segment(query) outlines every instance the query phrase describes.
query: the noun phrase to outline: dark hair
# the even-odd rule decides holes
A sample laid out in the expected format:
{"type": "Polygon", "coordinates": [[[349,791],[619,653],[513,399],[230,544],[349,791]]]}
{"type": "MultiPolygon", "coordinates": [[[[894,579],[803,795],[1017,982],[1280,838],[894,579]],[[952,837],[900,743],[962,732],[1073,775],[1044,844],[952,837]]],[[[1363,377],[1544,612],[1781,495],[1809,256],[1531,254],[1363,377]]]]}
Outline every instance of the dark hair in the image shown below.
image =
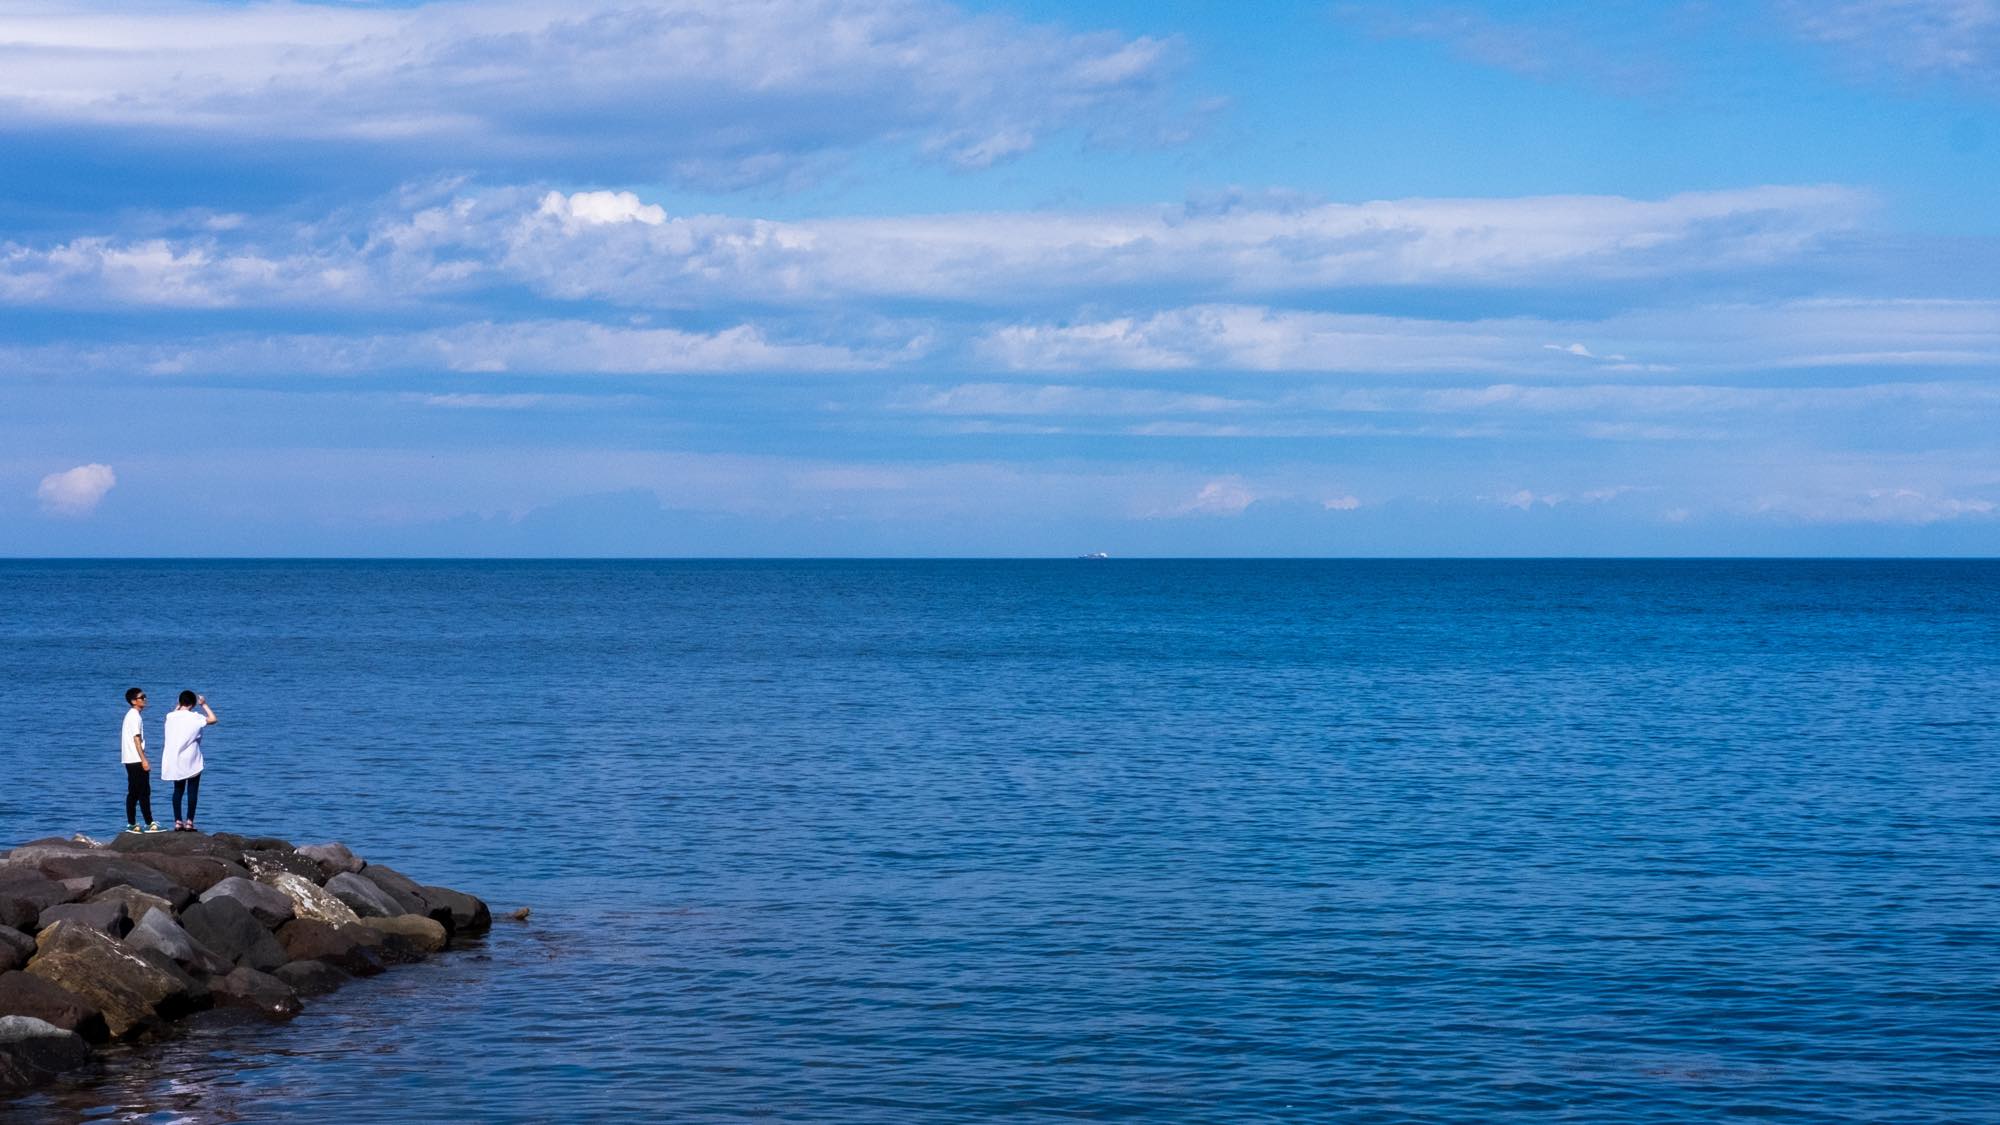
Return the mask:
{"type": "Polygon", "coordinates": [[[130,704],[138,697],[144,694],[144,689],[137,687],[130,687],[125,693],[124,697],[126,702],[130,704]]]}
{"type": "Polygon", "coordinates": [[[188,690],[184,690],[179,693],[178,700],[179,705],[185,707],[192,707],[196,705],[198,698],[195,692],[188,690]]]}

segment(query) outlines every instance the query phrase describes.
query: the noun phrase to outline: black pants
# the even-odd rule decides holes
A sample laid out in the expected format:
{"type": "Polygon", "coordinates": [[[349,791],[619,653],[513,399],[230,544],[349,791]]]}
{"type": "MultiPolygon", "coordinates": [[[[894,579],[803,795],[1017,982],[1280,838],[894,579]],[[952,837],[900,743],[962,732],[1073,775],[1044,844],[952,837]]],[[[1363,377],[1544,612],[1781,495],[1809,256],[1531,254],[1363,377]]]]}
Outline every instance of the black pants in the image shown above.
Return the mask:
{"type": "Polygon", "coordinates": [[[127,791],[125,801],[125,815],[127,823],[151,823],[153,819],[150,804],[150,773],[138,763],[124,763],[127,777],[127,791]],[[135,809],[143,813],[143,821],[135,816],[135,809]]]}
{"type": "Polygon", "coordinates": [[[201,775],[197,773],[191,777],[173,782],[172,801],[175,820],[180,822],[183,793],[187,799],[187,820],[190,824],[195,819],[201,775]]]}

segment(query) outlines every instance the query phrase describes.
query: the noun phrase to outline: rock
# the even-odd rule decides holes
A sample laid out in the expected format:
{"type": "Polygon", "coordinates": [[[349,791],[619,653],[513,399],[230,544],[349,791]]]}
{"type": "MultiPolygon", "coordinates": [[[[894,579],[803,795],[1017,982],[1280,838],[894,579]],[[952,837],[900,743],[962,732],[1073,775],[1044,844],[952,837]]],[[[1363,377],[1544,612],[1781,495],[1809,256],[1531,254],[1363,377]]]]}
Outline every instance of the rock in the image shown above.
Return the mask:
{"type": "Polygon", "coordinates": [[[193,898],[190,892],[151,867],[108,852],[93,852],[54,856],[40,860],[40,869],[51,879],[90,878],[89,894],[94,894],[112,886],[126,885],[167,900],[178,910],[193,898]]]}
{"type": "Polygon", "coordinates": [[[80,848],[90,848],[100,846],[86,838],[54,836],[48,836],[25,842],[10,850],[9,855],[14,851],[28,848],[49,847],[80,848]]]}
{"type": "Polygon", "coordinates": [[[0,883],[0,924],[18,930],[31,931],[37,928],[37,923],[42,912],[52,906],[73,901],[78,897],[60,883],[38,873],[33,875],[13,878],[0,883]]]}
{"type": "Polygon", "coordinates": [[[222,837],[199,832],[166,832],[154,834],[123,833],[108,844],[108,850],[120,853],[129,858],[144,855],[211,858],[219,859],[240,867],[243,863],[243,846],[230,844],[222,837]]]}
{"type": "Polygon", "coordinates": [[[233,899],[250,911],[262,925],[269,929],[275,929],[294,917],[295,911],[291,898],[275,888],[249,879],[232,877],[216,884],[201,895],[201,902],[205,904],[220,898],[233,899]]]}
{"type": "Polygon", "coordinates": [[[90,1048],[79,1035],[32,1016],[9,1015],[0,1017],[0,1088],[22,1088],[38,1084],[88,1064],[91,1056],[90,1048]]]}
{"type": "Polygon", "coordinates": [[[232,962],[196,940],[168,911],[149,911],[124,938],[124,944],[136,951],[151,949],[161,952],[190,972],[206,976],[226,975],[234,966],[232,962]]]}
{"type": "Polygon", "coordinates": [[[68,841],[51,843],[47,842],[25,845],[15,848],[7,854],[8,863],[37,867],[47,859],[61,857],[86,856],[102,853],[98,849],[68,841]]]}
{"type": "Polygon", "coordinates": [[[516,922],[527,922],[531,916],[532,912],[531,908],[527,907],[522,907],[510,913],[509,917],[516,922]]]}
{"type": "Polygon", "coordinates": [[[288,963],[272,971],[272,975],[290,986],[301,996],[316,996],[335,991],[350,979],[349,974],[332,965],[316,960],[303,960],[288,963]]]}
{"type": "Polygon", "coordinates": [[[180,923],[191,938],[222,958],[236,965],[245,966],[268,972],[290,959],[282,945],[242,903],[232,898],[222,896],[190,906],[180,917],[180,923]]]}
{"type": "Polygon", "coordinates": [[[391,917],[407,913],[400,905],[375,883],[356,874],[344,872],[333,875],[326,883],[324,889],[350,908],[360,918],[391,917]]]}
{"type": "Polygon", "coordinates": [[[213,1005],[213,999],[211,989],[205,980],[197,977],[183,968],[168,955],[156,949],[144,949],[136,951],[140,957],[177,981],[186,991],[188,999],[188,1011],[207,1009],[213,1005]]]}
{"type": "Polygon", "coordinates": [[[125,906],[127,916],[134,922],[142,920],[148,911],[158,909],[172,915],[173,907],[166,899],[151,895],[130,886],[121,885],[105,889],[88,899],[89,903],[118,902],[125,906]]]}
{"type": "Polygon", "coordinates": [[[476,934],[485,932],[491,928],[491,918],[488,906],[482,901],[473,896],[447,888],[435,886],[422,886],[420,890],[425,899],[434,907],[441,906],[449,909],[452,916],[452,929],[456,935],[476,934]]]}
{"type": "Polygon", "coordinates": [[[368,865],[366,861],[356,856],[343,844],[335,842],[325,844],[300,846],[297,850],[298,854],[312,859],[319,864],[323,872],[329,879],[336,874],[358,872],[368,865]]]}
{"type": "Polygon", "coordinates": [[[0,927],[0,973],[20,968],[31,958],[35,950],[35,940],[26,933],[7,927],[0,927]]]}
{"type": "Polygon", "coordinates": [[[74,922],[62,921],[38,935],[38,951],[25,971],[82,997],[100,1010],[113,1037],[127,1037],[193,1009],[189,994],[182,982],[101,932],[74,922]]]}
{"type": "Polygon", "coordinates": [[[260,878],[276,872],[285,872],[298,876],[315,885],[323,883],[327,877],[317,861],[294,852],[284,852],[251,850],[245,852],[245,866],[250,869],[254,877],[260,878]]]}
{"type": "Polygon", "coordinates": [[[108,901],[99,903],[75,903],[53,906],[43,912],[38,920],[38,932],[63,921],[71,921],[102,932],[115,939],[122,938],[131,925],[124,902],[108,901]]]}
{"type": "Polygon", "coordinates": [[[231,837],[246,851],[255,850],[291,853],[296,852],[296,847],[291,843],[279,838],[264,836],[257,837],[231,837]]]}
{"type": "Polygon", "coordinates": [[[359,923],[336,926],[308,919],[297,919],[280,928],[277,936],[291,961],[317,960],[336,966],[355,975],[373,975],[382,971],[384,964],[383,947],[385,940],[381,934],[359,923]]]}
{"type": "Polygon", "coordinates": [[[393,869],[383,865],[370,863],[359,875],[374,883],[398,904],[399,912],[429,917],[451,930],[455,925],[450,907],[430,903],[417,883],[393,869]]]}
{"type": "Polygon", "coordinates": [[[292,901],[294,917],[319,921],[335,925],[359,921],[358,914],[334,895],[329,893],[307,878],[285,871],[268,870],[258,875],[258,881],[274,888],[292,901]]]}
{"type": "Polygon", "coordinates": [[[384,940],[383,949],[385,958],[393,962],[409,962],[420,961],[444,948],[449,936],[442,925],[431,919],[414,915],[399,915],[394,917],[374,917],[361,920],[360,924],[374,930],[382,935],[384,940]]]}
{"type": "Polygon", "coordinates": [[[272,1019],[289,1019],[297,1015],[303,1008],[298,992],[281,978],[252,969],[240,967],[214,982],[213,989],[218,1004],[247,1008],[272,1019]]]}
{"type": "Polygon", "coordinates": [[[90,1000],[42,978],[22,971],[0,973],[0,1014],[15,1014],[32,1016],[81,1035],[90,1042],[104,1042],[111,1037],[102,1014],[90,1000]]]}
{"type": "Polygon", "coordinates": [[[132,853],[128,858],[157,870],[174,882],[188,888],[191,893],[198,896],[226,878],[235,877],[250,878],[248,869],[226,858],[211,856],[186,856],[146,853],[132,853]]]}

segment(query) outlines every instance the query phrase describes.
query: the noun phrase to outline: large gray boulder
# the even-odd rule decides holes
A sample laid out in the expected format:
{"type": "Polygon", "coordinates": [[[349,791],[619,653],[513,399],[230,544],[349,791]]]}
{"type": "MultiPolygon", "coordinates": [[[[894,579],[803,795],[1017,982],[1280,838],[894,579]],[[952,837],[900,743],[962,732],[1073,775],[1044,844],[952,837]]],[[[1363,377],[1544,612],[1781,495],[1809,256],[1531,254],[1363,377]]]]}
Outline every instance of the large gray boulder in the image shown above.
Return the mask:
{"type": "Polygon", "coordinates": [[[34,938],[25,933],[8,927],[0,927],[0,973],[20,968],[31,958],[35,950],[34,938]]]}
{"type": "Polygon", "coordinates": [[[252,969],[240,967],[213,982],[212,988],[218,1004],[249,1009],[272,1019],[289,1019],[297,1015],[303,1007],[297,992],[281,978],[252,969]]]}
{"type": "Polygon", "coordinates": [[[41,860],[39,865],[44,874],[53,879],[87,878],[91,880],[89,894],[95,894],[111,886],[126,885],[167,900],[178,909],[193,898],[189,891],[149,866],[105,851],[53,856],[41,860]]]}
{"type": "Polygon", "coordinates": [[[113,1037],[126,1037],[192,1010],[194,1006],[184,983],[103,933],[73,922],[60,922],[38,935],[38,951],[25,971],[83,997],[99,1009],[113,1037]]]}
{"type": "Polygon", "coordinates": [[[374,883],[397,903],[400,913],[413,914],[432,918],[450,930],[454,928],[453,912],[449,906],[431,903],[420,886],[403,874],[385,865],[371,863],[358,874],[374,883]]]}
{"type": "Polygon", "coordinates": [[[58,1027],[78,1033],[90,1042],[103,1042],[109,1038],[109,1031],[102,1014],[91,1000],[25,971],[0,973],[0,1014],[15,1014],[33,1016],[58,1027]]]}
{"type": "Polygon", "coordinates": [[[38,922],[38,932],[63,921],[72,921],[100,931],[115,939],[122,938],[131,926],[125,904],[118,900],[94,903],[72,903],[53,906],[43,912],[38,922]]]}
{"type": "Polygon", "coordinates": [[[266,870],[258,875],[257,881],[273,888],[285,895],[292,903],[294,917],[337,925],[359,921],[358,915],[342,901],[308,879],[288,871],[266,870]]]}
{"type": "Polygon", "coordinates": [[[268,972],[290,959],[284,948],[253,914],[237,900],[224,896],[200,902],[184,911],[179,919],[182,926],[193,939],[220,957],[232,963],[268,972]]]}
{"type": "Polygon", "coordinates": [[[345,971],[321,961],[313,960],[292,961],[272,971],[272,975],[286,983],[302,996],[322,995],[337,990],[351,978],[345,971]]]}
{"type": "Polygon", "coordinates": [[[422,886],[420,891],[433,908],[442,907],[448,910],[452,916],[451,929],[456,935],[479,934],[491,929],[491,915],[487,904],[472,895],[439,886],[422,886]]]}
{"type": "Polygon", "coordinates": [[[384,949],[385,939],[379,932],[359,923],[336,926],[307,919],[297,919],[282,926],[277,935],[290,961],[318,960],[333,965],[355,975],[372,975],[382,972],[385,962],[384,949]]]}
{"type": "Polygon", "coordinates": [[[22,1088],[42,1083],[88,1064],[91,1056],[89,1047],[80,1036],[31,1016],[9,1015],[0,1017],[0,1088],[22,1088]]]}
{"type": "Polygon", "coordinates": [[[250,878],[248,869],[229,859],[213,856],[133,853],[128,856],[132,861],[152,868],[198,896],[226,878],[235,877],[250,878]]]}
{"type": "Polygon", "coordinates": [[[329,877],[324,889],[350,908],[360,918],[391,917],[408,913],[377,884],[356,874],[344,872],[329,877]]]}
{"type": "Polygon", "coordinates": [[[173,978],[187,992],[187,1002],[181,1014],[191,1011],[207,1009],[212,1005],[213,996],[205,978],[197,978],[166,954],[156,949],[137,950],[139,956],[160,971],[173,978]]]}
{"type": "Polygon", "coordinates": [[[327,844],[305,845],[298,848],[298,853],[317,862],[327,878],[342,873],[355,873],[367,866],[366,861],[356,856],[344,844],[333,842],[327,844]]]}
{"type": "Polygon", "coordinates": [[[445,947],[449,935],[441,924],[431,919],[413,915],[399,915],[394,917],[362,919],[359,924],[380,933],[384,939],[383,954],[391,962],[413,962],[422,960],[445,947]]]}
{"type": "Polygon", "coordinates": [[[11,864],[36,867],[49,858],[101,854],[102,850],[91,845],[70,841],[52,839],[20,846],[7,853],[7,861],[11,864]]]}
{"type": "Polygon", "coordinates": [[[90,897],[86,901],[93,904],[109,902],[117,902],[124,906],[129,919],[135,922],[141,919],[151,910],[162,910],[171,914],[174,908],[166,899],[148,894],[133,887],[121,885],[108,888],[90,897]]]}
{"type": "Polygon", "coordinates": [[[266,928],[275,929],[294,917],[295,909],[290,898],[275,888],[253,880],[233,877],[219,882],[200,897],[203,905],[219,898],[230,898],[247,909],[266,928]]]}
{"type": "Polygon", "coordinates": [[[190,972],[207,976],[227,974],[234,964],[194,939],[170,912],[154,910],[148,913],[123,939],[125,944],[136,951],[158,950],[190,972]]]}

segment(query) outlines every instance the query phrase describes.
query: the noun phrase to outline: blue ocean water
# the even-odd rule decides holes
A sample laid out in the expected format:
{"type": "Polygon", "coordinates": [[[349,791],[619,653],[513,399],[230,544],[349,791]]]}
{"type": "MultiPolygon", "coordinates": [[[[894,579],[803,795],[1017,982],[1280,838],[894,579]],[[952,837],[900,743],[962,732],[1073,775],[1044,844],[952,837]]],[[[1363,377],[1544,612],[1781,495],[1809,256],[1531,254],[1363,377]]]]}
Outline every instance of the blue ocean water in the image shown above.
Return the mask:
{"type": "Polygon", "coordinates": [[[0,841],[118,828],[123,784],[114,749],[124,687],[205,691],[224,720],[209,740],[203,827],[350,843],[360,854],[534,915],[471,950],[353,985],[278,1028],[212,1014],[169,1041],[110,1055],[101,1074],[0,1108],[32,1120],[596,1120],[958,1121],[1084,1118],[1368,1122],[2000,1121],[2000,562],[1175,561],[1037,562],[0,562],[0,681],[14,700],[0,795],[0,841]]]}

